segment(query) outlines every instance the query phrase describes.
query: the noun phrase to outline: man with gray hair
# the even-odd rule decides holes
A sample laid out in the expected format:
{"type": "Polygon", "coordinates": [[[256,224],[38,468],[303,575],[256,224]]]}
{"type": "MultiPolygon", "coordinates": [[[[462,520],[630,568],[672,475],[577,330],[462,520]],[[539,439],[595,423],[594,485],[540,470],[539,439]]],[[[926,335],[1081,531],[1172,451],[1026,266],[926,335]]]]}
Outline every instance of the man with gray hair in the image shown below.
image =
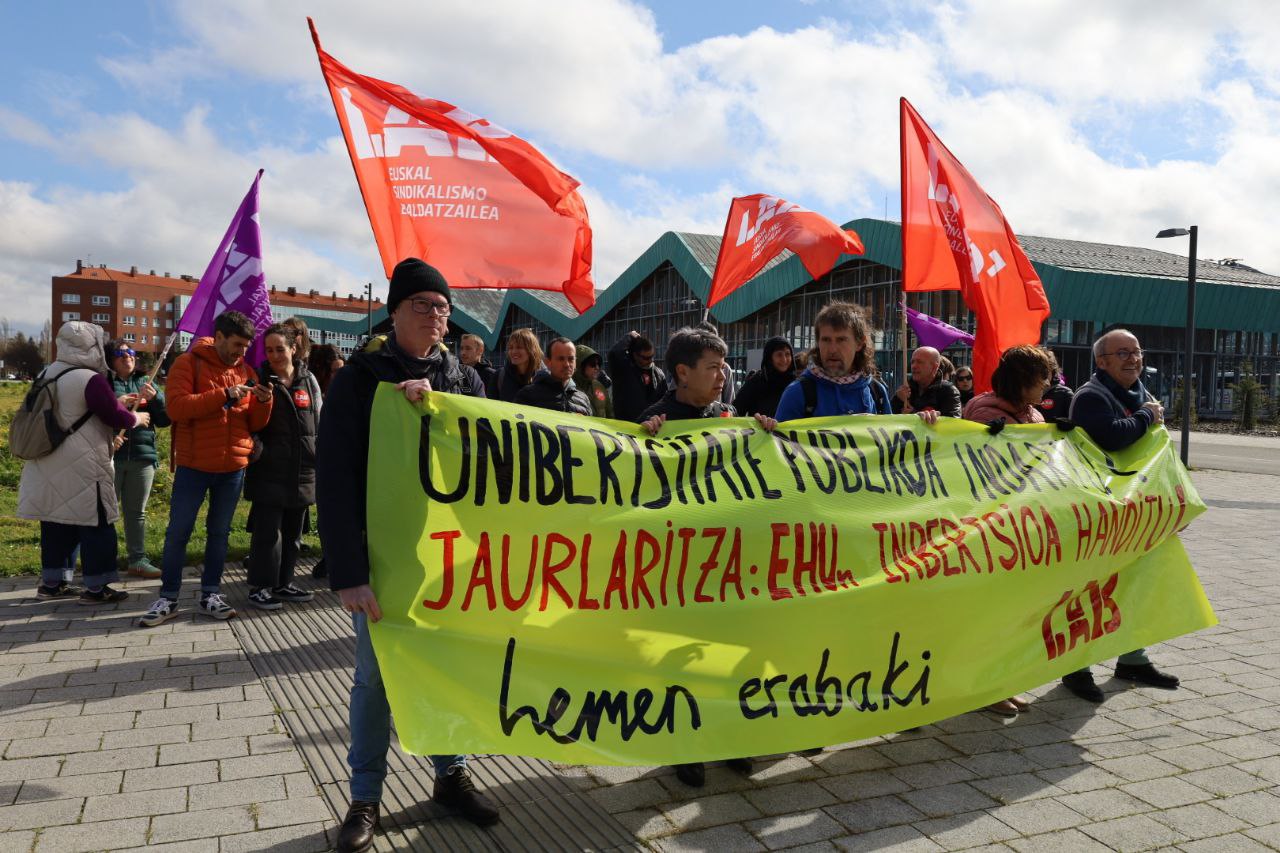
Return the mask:
{"type": "Polygon", "coordinates": [[[941,370],[942,358],[941,353],[933,347],[924,346],[915,350],[910,361],[910,375],[907,382],[899,387],[892,400],[892,409],[895,414],[908,413],[917,413],[931,409],[937,411],[940,416],[960,418],[961,414],[960,394],[956,386],[942,376],[941,370]]]}
{"type": "MultiPolygon", "coordinates": [[[[1142,385],[1143,353],[1135,334],[1120,328],[1105,332],[1092,346],[1096,367],[1092,377],[1076,391],[1070,410],[1070,419],[1087,433],[1103,450],[1114,451],[1128,447],[1143,437],[1151,427],[1163,423],[1163,408],[1142,385]]],[[[1114,677],[1165,689],[1175,689],[1180,685],[1177,677],[1160,671],[1150,662],[1143,648],[1119,656],[1114,677]]],[[[1090,668],[1086,667],[1063,677],[1063,685],[1076,695],[1088,701],[1099,703],[1106,697],[1095,683],[1090,668]]]]}

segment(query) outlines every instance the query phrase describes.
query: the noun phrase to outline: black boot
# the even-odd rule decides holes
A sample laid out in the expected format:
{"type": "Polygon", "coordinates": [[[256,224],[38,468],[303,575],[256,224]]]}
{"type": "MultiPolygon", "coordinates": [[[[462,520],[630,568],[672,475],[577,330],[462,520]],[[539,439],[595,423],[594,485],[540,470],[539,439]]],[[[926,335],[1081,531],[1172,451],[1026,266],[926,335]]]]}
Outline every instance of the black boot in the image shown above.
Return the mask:
{"type": "Polygon", "coordinates": [[[1087,670],[1069,673],[1062,678],[1062,684],[1071,692],[1080,698],[1093,703],[1100,703],[1104,701],[1104,694],[1096,684],[1091,673],[1087,670]]]}
{"type": "Polygon", "coordinates": [[[705,770],[704,763],[696,763],[680,764],[674,766],[676,777],[684,783],[692,787],[702,787],[705,782],[705,770]]]}
{"type": "Polygon", "coordinates": [[[379,804],[375,802],[352,801],[339,832],[336,848],[339,853],[359,853],[368,849],[372,844],[379,820],[379,804]]]}
{"type": "Polygon", "coordinates": [[[462,817],[479,826],[487,826],[497,823],[500,819],[500,812],[496,805],[477,789],[467,769],[462,766],[454,766],[445,774],[436,778],[433,795],[435,801],[447,807],[462,817]]]}
{"type": "Polygon", "coordinates": [[[328,571],[327,566],[323,557],[313,566],[311,573],[313,578],[323,579],[328,577],[328,571]]]}
{"type": "Polygon", "coordinates": [[[1132,681],[1159,688],[1172,690],[1178,688],[1180,681],[1178,677],[1159,671],[1151,663],[1139,664],[1127,664],[1117,663],[1115,671],[1115,678],[1132,681]]]}
{"type": "Polygon", "coordinates": [[[740,758],[728,759],[725,763],[727,767],[744,776],[750,776],[753,771],[753,762],[751,758],[740,758]]]}

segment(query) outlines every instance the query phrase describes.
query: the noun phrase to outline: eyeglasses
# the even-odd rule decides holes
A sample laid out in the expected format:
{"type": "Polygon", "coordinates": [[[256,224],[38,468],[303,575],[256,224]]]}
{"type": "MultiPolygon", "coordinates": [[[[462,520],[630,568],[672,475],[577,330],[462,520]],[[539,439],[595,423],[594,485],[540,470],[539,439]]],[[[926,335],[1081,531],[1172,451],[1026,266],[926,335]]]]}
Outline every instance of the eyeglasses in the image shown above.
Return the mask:
{"type": "Polygon", "coordinates": [[[434,314],[438,316],[448,316],[451,312],[451,305],[447,302],[437,302],[433,300],[425,299],[410,299],[409,302],[413,311],[419,314],[434,314]]]}
{"type": "Polygon", "coordinates": [[[972,375],[956,375],[956,381],[972,381],[973,379],[972,375]]]}
{"type": "Polygon", "coordinates": [[[113,357],[117,358],[126,356],[131,357],[135,357],[137,353],[133,349],[125,347],[124,348],[120,348],[113,351],[113,357]]]}
{"type": "Polygon", "coordinates": [[[1142,358],[1143,354],[1143,349],[1137,349],[1133,350],[1127,349],[1120,349],[1109,353],[1102,353],[1103,356],[1113,355],[1123,361],[1127,361],[1131,358],[1142,358]]]}

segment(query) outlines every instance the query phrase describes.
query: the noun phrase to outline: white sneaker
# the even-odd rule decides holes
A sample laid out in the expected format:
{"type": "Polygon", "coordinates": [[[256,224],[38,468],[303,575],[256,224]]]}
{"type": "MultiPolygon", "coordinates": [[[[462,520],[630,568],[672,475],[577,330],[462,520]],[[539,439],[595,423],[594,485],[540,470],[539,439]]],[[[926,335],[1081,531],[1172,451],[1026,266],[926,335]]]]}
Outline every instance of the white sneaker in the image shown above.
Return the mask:
{"type": "Polygon", "coordinates": [[[225,600],[221,593],[210,593],[201,595],[197,612],[218,620],[225,620],[235,616],[236,612],[225,600]]]}
{"type": "Polygon", "coordinates": [[[155,627],[175,617],[179,612],[177,602],[161,597],[150,606],[145,614],[139,618],[139,625],[143,627],[155,627]]]}

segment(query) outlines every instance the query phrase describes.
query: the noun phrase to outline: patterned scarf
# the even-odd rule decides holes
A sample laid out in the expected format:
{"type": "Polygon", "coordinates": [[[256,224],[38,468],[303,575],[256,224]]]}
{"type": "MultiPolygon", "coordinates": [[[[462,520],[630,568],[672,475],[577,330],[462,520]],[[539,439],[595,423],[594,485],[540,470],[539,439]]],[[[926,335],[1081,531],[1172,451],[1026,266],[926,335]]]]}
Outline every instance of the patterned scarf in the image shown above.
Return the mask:
{"type": "Polygon", "coordinates": [[[838,385],[853,384],[864,379],[866,374],[858,372],[839,377],[833,377],[829,375],[818,365],[810,365],[808,369],[816,378],[820,378],[838,385]]]}

